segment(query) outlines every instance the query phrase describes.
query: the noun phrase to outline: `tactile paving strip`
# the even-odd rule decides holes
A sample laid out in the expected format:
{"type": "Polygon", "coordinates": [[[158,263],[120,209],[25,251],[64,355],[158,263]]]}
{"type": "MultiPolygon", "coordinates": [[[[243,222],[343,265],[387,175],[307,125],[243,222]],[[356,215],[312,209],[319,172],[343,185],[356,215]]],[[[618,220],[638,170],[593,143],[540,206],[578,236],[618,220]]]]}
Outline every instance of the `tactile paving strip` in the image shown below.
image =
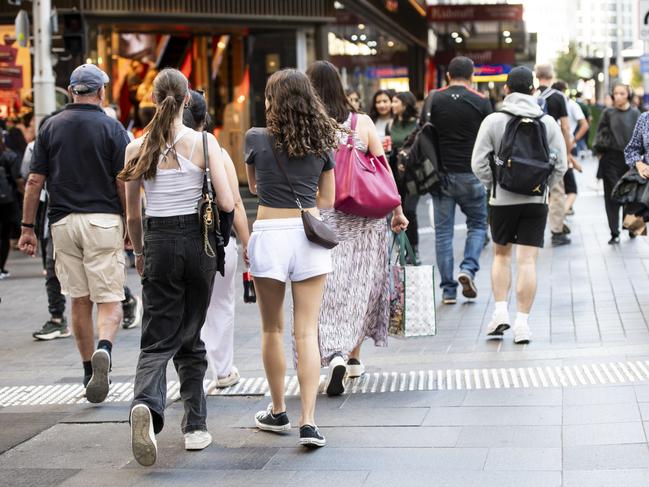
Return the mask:
{"type": "MultiPolygon", "coordinates": [[[[367,373],[357,379],[346,380],[346,394],[356,394],[416,391],[528,388],[567,387],[633,383],[649,381],[649,360],[552,366],[457,369],[434,369],[403,372],[383,372],[367,373]]],[[[31,406],[86,403],[82,384],[54,384],[31,386],[6,386],[0,388],[0,407],[17,406],[31,406]]],[[[224,389],[213,389],[205,382],[211,396],[237,396],[268,395],[268,385],[264,377],[242,378],[238,384],[224,389]]],[[[133,396],[133,385],[130,381],[111,384],[111,390],[105,402],[130,402],[133,396]]],[[[286,380],[286,395],[290,396],[299,394],[298,376],[288,376],[286,380]]],[[[178,381],[168,381],[168,398],[173,399],[178,398],[179,386],[178,381]]],[[[321,392],[324,386],[324,374],[320,383],[321,392]]]]}

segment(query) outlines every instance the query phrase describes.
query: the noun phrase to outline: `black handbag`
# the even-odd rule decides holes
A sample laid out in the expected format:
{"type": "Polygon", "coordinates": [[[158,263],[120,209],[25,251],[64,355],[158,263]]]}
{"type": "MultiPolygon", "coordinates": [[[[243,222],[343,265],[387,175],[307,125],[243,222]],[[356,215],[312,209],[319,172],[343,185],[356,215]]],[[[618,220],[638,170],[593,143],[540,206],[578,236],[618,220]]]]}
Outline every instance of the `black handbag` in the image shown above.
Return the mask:
{"type": "Polygon", "coordinates": [[[298,207],[301,213],[301,217],[305,233],[308,240],[327,249],[331,249],[339,244],[338,238],[334,231],[324,222],[307,211],[304,210],[291,182],[290,178],[285,168],[277,154],[274,145],[272,138],[270,142],[273,150],[273,154],[279,167],[282,171],[290,187],[298,207]]]}
{"type": "Polygon", "coordinates": [[[234,210],[229,212],[219,211],[216,202],[214,195],[210,177],[208,146],[207,141],[207,132],[202,132],[204,160],[206,165],[205,169],[201,199],[198,205],[198,213],[203,241],[203,246],[206,256],[217,259],[217,270],[223,277],[225,266],[225,248],[228,244],[234,219],[234,210]],[[213,236],[216,249],[213,248],[209,236],[213,236]]]}

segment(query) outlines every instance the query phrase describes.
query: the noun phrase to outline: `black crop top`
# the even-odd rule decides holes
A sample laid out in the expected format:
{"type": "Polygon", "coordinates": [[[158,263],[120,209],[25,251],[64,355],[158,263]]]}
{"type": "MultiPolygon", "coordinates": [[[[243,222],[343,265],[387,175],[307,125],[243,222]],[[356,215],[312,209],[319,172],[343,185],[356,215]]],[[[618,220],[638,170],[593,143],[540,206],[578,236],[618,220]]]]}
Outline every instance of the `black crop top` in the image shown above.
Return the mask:
{"type": "MultiPolygon", "coordinates": [[[[254,127],[248,130],[245,136],[245,162],[255,166],[255,172],[259,204],[270,208],[297,208],[294,196],[284,174],[278,165],[273,154],[270,138],[267,129],[254,127]]],[[[286,169],[303,208],[311,208],[316,206],[316,194],[321,173],[334,168],[333,153],[327,153],[322,155],[310,154],[302,158],[287,158],[284,151],[277,153],[286,169]]]]}

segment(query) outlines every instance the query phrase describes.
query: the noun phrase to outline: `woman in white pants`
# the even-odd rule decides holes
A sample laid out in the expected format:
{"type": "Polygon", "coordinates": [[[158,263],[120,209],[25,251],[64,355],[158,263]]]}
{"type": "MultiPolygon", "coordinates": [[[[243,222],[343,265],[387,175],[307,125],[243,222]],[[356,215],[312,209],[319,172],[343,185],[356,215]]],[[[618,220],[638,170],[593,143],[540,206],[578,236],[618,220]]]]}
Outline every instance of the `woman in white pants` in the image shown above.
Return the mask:
{"type": "MultiPolygon", "coordinates": [[[[223,276],[217,273],[213,286],[212,294],[205,322],[201,331],[201,338],[204,342],[209,366],[212,372],[213,379],[207,389],[230,387],[241,380],[238,370],[233,363],[235,301],[235,279],[237,274],[238,248],[236,239],[231,237],[225,249],[225,271],[223,276]]],[[[234,230],[244,249],[244,262],[248,264],[247,247],[249,236],[248,221],[239,190],[238,180],[233,162],[228,153],[221,148],[226,171],[235,202],[234,230]]],[[[192,90],[189,106],[184,112],[183,124],[200,132],[208,123],[207,106],[203,95],[192,90]]]]}

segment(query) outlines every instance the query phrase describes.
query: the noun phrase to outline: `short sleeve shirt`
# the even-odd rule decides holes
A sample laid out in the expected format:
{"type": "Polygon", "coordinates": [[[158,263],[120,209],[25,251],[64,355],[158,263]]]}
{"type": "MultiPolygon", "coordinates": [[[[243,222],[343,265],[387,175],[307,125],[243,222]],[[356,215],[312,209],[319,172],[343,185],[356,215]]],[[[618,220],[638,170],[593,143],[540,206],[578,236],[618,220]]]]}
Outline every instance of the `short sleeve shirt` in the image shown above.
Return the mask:
{"type": "Polygon", "coordinates": [[[575,134],[579,125],[580,120],[582,120],[586,118],[580,106],[573,100],[570,99],[567,101],[568,105],[568,117],[570,129],[571,134],[575,134]]]}
{"type": "Polygon", "coordinates": [[[49,207],[49,219],[53,223],[72,213],[98,213],[121,214],[123,211],[116,186],[116,177],[124,165],[125,149],[129,142],[126,131],[120,123],[106,115],[102,108],[96,105],[72,103],[59,113],[50,117],[40,129],[35,143],[30,172],[45,175],[50,198],[49,207]]]}
{"type": "MultiPolygon", "coordinates": [[[[546,100],[547,110],[548,114],[557,120],[568,116],[567,103],[564,95],[557,91],[549,96],[546,100]]],[[[549,88],[542,86],[539,88],[542,93],[549,88]]]]}
{"type": "MultiPolygon", "coordinates": [[[[254,165],[259,203],[264,206],[275,208],[298,208],[297,204],[286,177],[278,165],[271,146],[272,140],[265,128],[252,128],[247,131],[245,138],[245,160],[247,164],[254,165]]],[[[321,173],[335,168],[332,153],[319,154],[309,154],[302,158],[289,158],[284,151],[276,151],[287,172],[293,186],[303,208],[311,208],[316,206],[316,196],[318,189],[318,184],[321,173]]]]}

